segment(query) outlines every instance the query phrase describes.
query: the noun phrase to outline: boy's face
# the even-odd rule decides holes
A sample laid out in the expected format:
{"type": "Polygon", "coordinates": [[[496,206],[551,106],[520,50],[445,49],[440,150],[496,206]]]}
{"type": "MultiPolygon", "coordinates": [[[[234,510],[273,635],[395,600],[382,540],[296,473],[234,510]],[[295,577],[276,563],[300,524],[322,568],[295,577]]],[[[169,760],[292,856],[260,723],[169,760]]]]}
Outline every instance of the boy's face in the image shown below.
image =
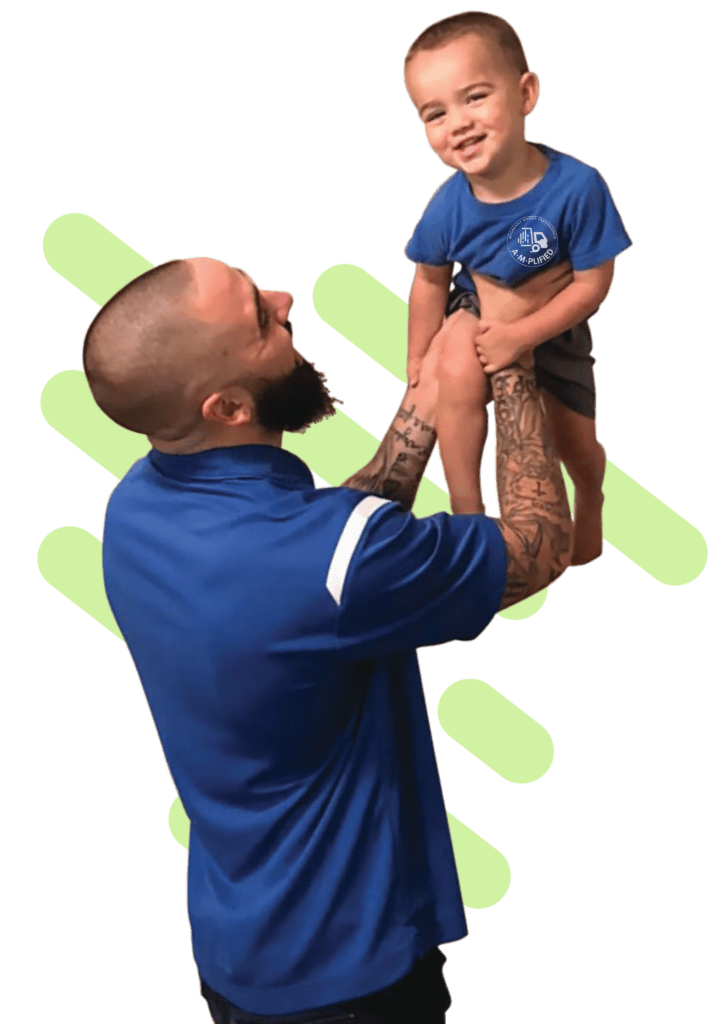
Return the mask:
{"type": "Polygon", "coordinates": [[[538,93],[537,77],[529,72],[520,76],[511,65],[501,48],[474,33],[452,41],[440,49],[418,52],[407,65],[405,79],[408,91],[424,124],[430,145],[444,163],[470,176],[483,178],[501,173],[524,145],[524,117],[534,106],[538,93]]]}

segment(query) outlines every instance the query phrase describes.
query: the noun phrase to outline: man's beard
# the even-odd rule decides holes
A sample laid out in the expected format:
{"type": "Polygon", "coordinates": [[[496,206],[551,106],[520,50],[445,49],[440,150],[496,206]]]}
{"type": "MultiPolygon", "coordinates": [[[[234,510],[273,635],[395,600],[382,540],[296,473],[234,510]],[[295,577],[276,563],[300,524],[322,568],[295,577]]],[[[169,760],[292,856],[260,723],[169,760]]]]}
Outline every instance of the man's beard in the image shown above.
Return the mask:
{"type": "Polygon", "coordinates": [[[334,403],[341,401],[331,396],[326,386],[326,378],[310,362],[303,360],[289,375],[278,380],[257,380],[252,390],[255,402],[257,424],[271,432],[302,432],[309,426],[335,414],[334,403]]]}

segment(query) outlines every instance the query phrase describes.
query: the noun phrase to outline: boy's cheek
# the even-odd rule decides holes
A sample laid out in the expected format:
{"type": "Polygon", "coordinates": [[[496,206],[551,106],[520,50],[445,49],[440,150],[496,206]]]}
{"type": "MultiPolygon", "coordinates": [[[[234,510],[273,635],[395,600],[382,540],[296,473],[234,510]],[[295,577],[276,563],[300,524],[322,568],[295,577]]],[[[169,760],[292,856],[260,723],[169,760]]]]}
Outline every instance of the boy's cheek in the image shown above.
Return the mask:
{"type": "Polygon", "coordinates": [[[437,134],[429,131],[427,133],[427,138],[430,145],[434,152],[443,159],[443,155],[445,150],[445,146],[444,139],[437,134]]]}

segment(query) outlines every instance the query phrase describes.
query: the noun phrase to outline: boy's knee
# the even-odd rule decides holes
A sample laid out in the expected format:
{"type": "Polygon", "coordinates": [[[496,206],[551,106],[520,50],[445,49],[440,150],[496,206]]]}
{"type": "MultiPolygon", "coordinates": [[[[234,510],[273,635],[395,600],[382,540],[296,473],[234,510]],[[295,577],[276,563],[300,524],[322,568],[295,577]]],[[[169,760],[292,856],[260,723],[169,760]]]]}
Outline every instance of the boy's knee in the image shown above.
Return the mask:
{"type": "Polygon", "coordinates": [[[463,382],[472,376],[478,380],[486,376],[479,360],[474,343],[474,330],[470,329],[470,324],[459,324],[456,329],[450,330],[445,339],[444,347],[441,354],[440,375],[444,380],[451,382],[463,382]]]}
{"type": "Polygon", "coordinates": [[[465,400],[472,398],[485,406],[488,398],[489,386],[486,374],[476,357],[476,352],[474,359],[457,359],[443,360],[439,372],[439,380],[441,391],[444,396],[457,396],[465,400]]]}

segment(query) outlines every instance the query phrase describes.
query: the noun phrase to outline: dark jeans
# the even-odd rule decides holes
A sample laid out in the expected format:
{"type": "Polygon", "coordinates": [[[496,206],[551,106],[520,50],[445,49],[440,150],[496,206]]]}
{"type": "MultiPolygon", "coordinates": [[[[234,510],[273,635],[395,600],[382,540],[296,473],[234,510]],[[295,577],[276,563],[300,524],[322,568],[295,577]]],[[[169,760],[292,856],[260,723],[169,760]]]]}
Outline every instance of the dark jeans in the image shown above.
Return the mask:
{"type": "Polygon", "coordinates": [[[436,948],[414,964],[413,970],[391,986],[363,997],[346,1002],[284,1015],[256,1015],[234,1006],[201,981],[201,989],[215,1024],[335,1024],[350,1021],[360,1024],[444,1024],[446,1011],[452,1003],[443,977],[442,968],[447,958],[436,948]]]}

